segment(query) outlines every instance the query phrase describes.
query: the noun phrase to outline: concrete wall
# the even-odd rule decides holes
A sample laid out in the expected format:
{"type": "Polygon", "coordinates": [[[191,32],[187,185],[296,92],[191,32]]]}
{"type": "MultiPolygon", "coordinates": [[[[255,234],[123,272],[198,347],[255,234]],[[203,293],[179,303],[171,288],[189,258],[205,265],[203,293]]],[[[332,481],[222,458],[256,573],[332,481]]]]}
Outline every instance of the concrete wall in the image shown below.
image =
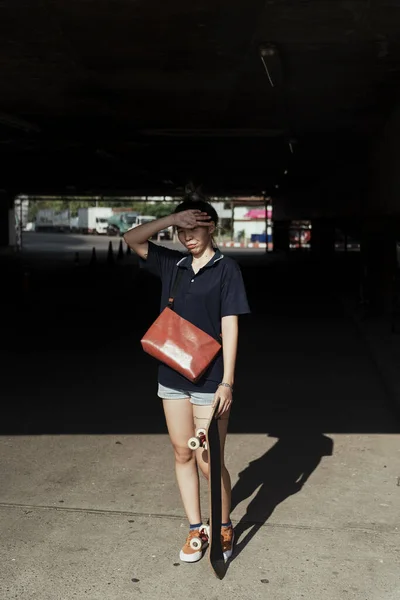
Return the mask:
{"type": "Polygon", "coordinates": [[[350,162],[337,172],[333,171],[329,176],[318,181],[307,191],[297,192],[274,199],[274,220],[283,220],[325,218],[355,218],[360,220],[382,216],[400,216],[400,105],[394,109],[381,130],[364,150],[365,157],[354,156],[354,163],[350,162]]]}
{"type": "Polygon", "coordinates": [[[14,199],[10,194],[3,190],[0,190],[0,247],[4,248],[11,246],[15,246],[16,242],[15,211],[14,213],[14,199]]]}
{"type": "Polygon", "coordinates": [[[260,234],[265,233],[266,229],[266,223],[264,219],[242,220],[234,220],[234,236],[236,240],[236,238],[240,232],[245,231],[244,235],[246,239],[250,239],[252,234],[260,234]]]}
{"type": "Polygon", "coordinates": [[[273,199],[274,213],[274,220],[284,221],[289,220],[305,220],[317,218],[353,218],[359,216],[362,210],[365,194],[367,175],[367,167],[363,170],[358,169],[354,171],[350,168],[338,173],[333,173],[328,177],[317,182],[307,190],[297,191],[273,199]]]}
{"type": "Polygon", "coordinates": [[[377,138],[372,147],[370,160],[369,177],[369,186],[365,204],[365,212],[370,215],[378,214],[385,215],[400,215],[400,105],[392,113],[381,133],[377,138]]]}

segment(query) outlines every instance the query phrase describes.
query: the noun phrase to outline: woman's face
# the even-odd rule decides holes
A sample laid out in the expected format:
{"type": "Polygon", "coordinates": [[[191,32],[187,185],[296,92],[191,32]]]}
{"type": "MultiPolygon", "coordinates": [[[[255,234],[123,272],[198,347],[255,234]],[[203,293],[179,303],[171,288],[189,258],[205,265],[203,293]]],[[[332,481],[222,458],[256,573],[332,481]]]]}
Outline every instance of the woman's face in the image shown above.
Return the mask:
{"type": "Polygon", "coordinates": [[[212,242],[212,235],[215,230],[215,225],[212,223],[206,226],[199,226],[192,229],[182,228],[178,228],[177,233],[180,241],[193,256],[201,255],[204,251],[212,242]]]}

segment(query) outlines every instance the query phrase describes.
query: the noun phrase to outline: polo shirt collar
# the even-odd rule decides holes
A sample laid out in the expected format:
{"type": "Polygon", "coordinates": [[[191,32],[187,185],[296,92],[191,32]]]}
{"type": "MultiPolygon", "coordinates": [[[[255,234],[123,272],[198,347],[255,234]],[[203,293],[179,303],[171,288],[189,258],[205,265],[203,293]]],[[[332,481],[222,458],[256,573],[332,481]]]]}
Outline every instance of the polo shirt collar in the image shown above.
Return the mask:
{"type": "MultiPolygon", "coordinates": [[[[215,248],[215,253],[212,258],[203,268],[208,268],[213,266],[222,259],[224,258],[224,256],[218,248],[215,248]]],[[[193,258],[191,254],[188,254],[178,261],[176,264],[178,267],[185,268],[187,269],[191,267],[192,263],[192,258],[193,258]]]]}

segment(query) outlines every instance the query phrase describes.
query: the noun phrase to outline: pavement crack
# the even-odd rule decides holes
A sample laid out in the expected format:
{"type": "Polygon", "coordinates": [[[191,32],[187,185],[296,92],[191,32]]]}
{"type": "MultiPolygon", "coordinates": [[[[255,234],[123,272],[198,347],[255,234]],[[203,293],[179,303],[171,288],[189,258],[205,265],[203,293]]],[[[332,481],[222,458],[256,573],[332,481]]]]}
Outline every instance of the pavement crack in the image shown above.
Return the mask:
{"type": "MultiPolygon", "coordinates": [[[[29,514],[35,511],[54,511],[62,513],[74,513],[111,516],[123,516],[141,518],[145,518],[164,519],[186,521],[186,515],[173,515],[165,513],[150,513],[146,512],[122,510],[100,509],[91,508],[28,504],[0,502],[0,509],[15,509],[28,510],[29,514]]],[[[385,525],[383,529],[381,524],[373,524],[370,526],[358,525],[348,525],[333,527],[329,527],[299,524],[277,523],[266,523],[262,521],[236,519],[232,518],[233,525],[245,525],[247,529],[253,526],[277,529],[287,529],[317,531],[329,531],[333,532],[344,531],[353,531],[378,534],[386,533],[400,534],[400,530],[389,525],[385,525]]]]}

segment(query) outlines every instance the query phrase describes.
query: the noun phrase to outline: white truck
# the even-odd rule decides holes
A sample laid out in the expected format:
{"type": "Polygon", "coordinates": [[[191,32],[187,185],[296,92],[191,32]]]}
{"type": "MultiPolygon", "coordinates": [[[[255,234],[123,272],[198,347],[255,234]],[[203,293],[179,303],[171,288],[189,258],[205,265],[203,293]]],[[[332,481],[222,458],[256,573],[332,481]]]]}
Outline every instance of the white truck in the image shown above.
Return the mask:
{"type": "Polygon", "coordinates": [[[87,208],[78,208],[78,228],[79,232],[87,234],[107,234],[108,221],[113,214],[113,211],[111,207],[87,207],[87,208]]]}
{"type": "MultiPolygon", "coordinates": [[[[110,236],[123,236],[128,230],[156,219],[156,216],[146,215],[139,215],[134,212],[117,212],[109,219],[107,233],[110,236]]],[[[173,232],[173,228],[171,227],[161,231],[152,238],[154,239],[172,239],[173,232]]]]}
{"type": "MultiPolygon", "coordinates": [[[[173,237],[173,226],[168,228],[164,229],[159,232],[152,238],[160,240],[164,239],[165,240],[171,240],[173,237]]],[[[154,216],[142,215],[138,215],[135,224],[131,227],[135,227],[151,221],[157,218],[154,216]]]]}
{"type": "Polygon", "coordinates": [[[35,231],[40,232],[70,232],[70,215],[69,210],[59,211],[52,209],[39,209],[36,215],[35,226],[35,231]]]}

